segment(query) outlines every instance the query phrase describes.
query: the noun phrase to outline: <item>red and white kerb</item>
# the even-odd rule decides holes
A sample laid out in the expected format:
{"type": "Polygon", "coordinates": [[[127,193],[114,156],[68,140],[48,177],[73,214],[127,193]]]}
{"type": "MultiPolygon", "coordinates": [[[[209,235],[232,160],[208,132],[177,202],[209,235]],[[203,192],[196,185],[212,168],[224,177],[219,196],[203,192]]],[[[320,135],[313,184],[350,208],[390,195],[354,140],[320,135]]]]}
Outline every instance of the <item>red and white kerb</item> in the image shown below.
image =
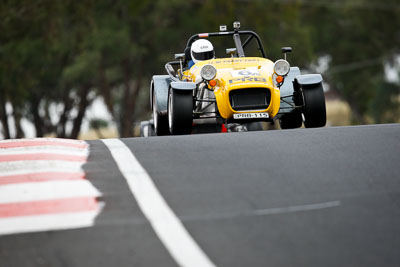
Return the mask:
{"type": "Polygon", "coordinates": [[[30,232],[88,227],[93,225],[95,218],[101,210],[102,205],[97,199],[101,194],[86,178],[82,166],[87,160],[89,151],[87,143],[83,141],[52,138],[37,138],[33,139],[5,140],[0,142],[0,235],[30,232]]]}

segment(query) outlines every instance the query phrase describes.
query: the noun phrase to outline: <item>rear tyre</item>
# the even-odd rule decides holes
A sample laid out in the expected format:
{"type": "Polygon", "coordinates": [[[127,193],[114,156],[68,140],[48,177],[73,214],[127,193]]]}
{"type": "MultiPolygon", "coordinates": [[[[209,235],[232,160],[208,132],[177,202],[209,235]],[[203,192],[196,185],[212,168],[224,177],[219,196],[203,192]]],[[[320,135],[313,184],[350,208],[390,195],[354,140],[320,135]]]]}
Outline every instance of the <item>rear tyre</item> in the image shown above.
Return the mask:
{"type": "Polygon", "coordinates": [[[168,117],[166,116],[162,116],[158,110],[157,107],[155,95],[153,95],[153,117],[154,131],[155,135],[159,136],[163,135],[167,135],[169,134],[168,123],[168,117]]]}
{"type": "Polygon", "coordinates": [[[302,114],[299,112],[291,112],[293,113],[289,113],[282,115],[280,119],[279,118],[279,122],[281,129],[289,129],[300,128],[302,125],[302,114]]]}
{"type": "Polygon", "coordinates": [[[192,91],[176,90],[170,88],[168,98],[168,121],[170,134],[177,135],[185,134],[189,134],[192,132],[193,114],[193,98],[192,91]]]}
{"type": "Polygon", "coordinates": [[[326,111],[325,98],[323,88],[321,84],[312,86],[308,86],[302,89],[303,98],[304,104],[303,110],[304,118],[304,124],[306,128],[310,128],[323,127],[326,125],[326,111]]]}
{"type": "Polygon", "coordinates": [[[149,130],[148,129],[150,124],[149,121],[142,121],[140,125],[140,137],[148,137],[149,130]]]}

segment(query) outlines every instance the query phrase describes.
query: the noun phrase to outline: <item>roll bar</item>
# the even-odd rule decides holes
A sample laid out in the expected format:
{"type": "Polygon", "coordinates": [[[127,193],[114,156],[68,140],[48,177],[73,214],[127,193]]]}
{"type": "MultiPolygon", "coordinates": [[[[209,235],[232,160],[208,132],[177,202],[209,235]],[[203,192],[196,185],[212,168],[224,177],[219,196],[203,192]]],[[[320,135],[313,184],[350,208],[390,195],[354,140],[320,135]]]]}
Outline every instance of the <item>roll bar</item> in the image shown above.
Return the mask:
{"type": "Polygon", "coordinates": [[[255,32],[251,31],[243,30],[245,31],[236,30],[234,31],[213,32],[211,33],[202,33],[196,34],[190,37],[187,43],[186,47],[191,47],[191,44],[196,40],[201,38],[225,36],[229,35],[233,36],[234,40],[239,56],[239,57],[243,57],[244,55],[243,49],[245,48],[250,41],[254,38],[256,39],[258,45],[258,49],[259,49],[262,55],[262,57],[267,58],[260,37],[255,32]],[[250,35],[243,44],[241,44],[240,35],[250,35]]]}

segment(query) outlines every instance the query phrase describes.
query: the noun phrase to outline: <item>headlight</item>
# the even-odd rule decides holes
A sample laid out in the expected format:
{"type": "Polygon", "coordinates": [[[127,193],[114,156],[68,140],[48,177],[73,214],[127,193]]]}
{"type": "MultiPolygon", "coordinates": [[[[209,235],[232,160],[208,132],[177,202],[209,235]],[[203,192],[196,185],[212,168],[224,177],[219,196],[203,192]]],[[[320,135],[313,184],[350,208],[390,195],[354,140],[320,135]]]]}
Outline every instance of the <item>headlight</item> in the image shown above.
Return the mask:
{"type": "Polygon", "coordinates": [[[290,70],[290,65],[286,60],[280,59],[281,60],[277,60],[274,65],[274,72],[275,74],[280,76],[284,76],[288,74],[290,70]]]}
{"type": "Polygon", "coordinates": [[[202,66],[202,68],[200,74],[203,79],[209,81],[215,78],[216,76],[217,71],[215,67],[209,64],[202,66]]]}

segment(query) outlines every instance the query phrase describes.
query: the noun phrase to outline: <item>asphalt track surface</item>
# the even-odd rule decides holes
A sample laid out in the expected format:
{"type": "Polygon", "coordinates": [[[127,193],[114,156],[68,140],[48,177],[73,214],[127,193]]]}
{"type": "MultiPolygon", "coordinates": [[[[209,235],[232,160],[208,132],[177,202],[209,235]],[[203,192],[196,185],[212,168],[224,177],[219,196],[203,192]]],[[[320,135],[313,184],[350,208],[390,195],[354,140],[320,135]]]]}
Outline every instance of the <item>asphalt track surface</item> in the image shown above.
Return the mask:
{"type": "MultiPolygon", "coordinates": [[[[199,135],[122,139],[145,169],[168,204],[196,242],[216,266],[400,266],[400,124],[365,126],[199,135]]],[[[90,141],[90,151],[89,161],[84,167],[88,179],[103,195],[104,207],[91,228],[0,236],[0,266],[119,266],[178,266],[156,234],[144,215],[106,146],[100,141],[90,141]]]]}

